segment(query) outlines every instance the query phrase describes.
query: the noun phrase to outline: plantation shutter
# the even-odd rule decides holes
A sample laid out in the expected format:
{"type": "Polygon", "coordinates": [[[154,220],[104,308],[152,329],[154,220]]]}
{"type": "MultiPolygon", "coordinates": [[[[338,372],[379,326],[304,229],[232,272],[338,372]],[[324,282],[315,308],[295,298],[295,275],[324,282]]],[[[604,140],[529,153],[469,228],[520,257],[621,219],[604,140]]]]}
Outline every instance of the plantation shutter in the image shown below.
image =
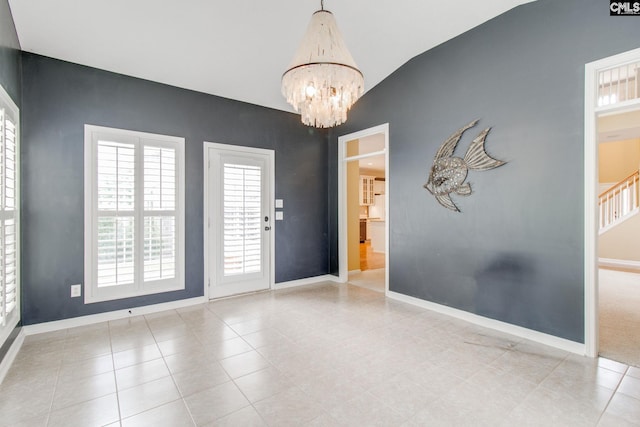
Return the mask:
{"type": "Polygon", "coordinates": [[[144,146],[144,280],[150,280],[167,279],[174,278],[176,274],[176,221],[177,217],[176,164],[176,149],[149,146],[144,146]]]}
{"type": "Polygon", "coordinates": [[[261,199],[262,189],[261,182],[262,168],[255,166],[225,163],[223,169],[224,184],[223,197],[223,228],[224,276],[251,273],[259,273],[261,269],[261,228],[262,224],[261,211],[261,199]]]}
{"type": "Polygon", "coordinates": [[[0,108],[0,271],[0,325],[5,326],[8,320],[18,308],[18,262],[17,191],[17,133],[16,122],[5,108],[0,108]]]}
{"type": "Polygon", "coordinates": [[[174,290],[184,289],[184,139],[175,137],[85,125],[85,140],[88,148],[85,154],[85,244],[90,250],[85,262],[86,299],[89,303],[174,290]]]}
{"type": "Polygon", "coordinates": [[[136,198],[135,183],[135,145],[105,140],[99,140],[97,150],[97,277],[97,287],[103,287],[116,286],[134,283],[135,247],[135,202],[136,198]]]}

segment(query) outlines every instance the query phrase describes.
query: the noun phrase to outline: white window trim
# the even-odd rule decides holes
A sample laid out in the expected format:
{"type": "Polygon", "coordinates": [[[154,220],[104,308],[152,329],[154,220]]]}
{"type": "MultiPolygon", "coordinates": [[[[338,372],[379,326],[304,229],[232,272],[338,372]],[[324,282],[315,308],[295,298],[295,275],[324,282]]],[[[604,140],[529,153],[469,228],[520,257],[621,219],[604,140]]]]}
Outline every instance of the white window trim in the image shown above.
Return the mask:
{"type": "MultiPolygon", "coordinates": [[[[15,121],[16,140],[15,155],[16,162],[15,169],[15,199],[16,203],[15,208],[15,227],[16,239],[15,243],[16,249],[16,287],[17,298],[16,307],[9,316],[5,319],[0,320],[0,347],[4,344],[19,322],[21,318],[21,277],[20,273],[21,269],[20,214],[21,203],[20,192],[20,141],[21,137],[20,128],[20,117],[18,108],[4,88],[0,84],[0,107],[11,114],[11,118],[15,121]]],[[[1,186],[5,183],[0,183],[1,186]]]]}
{"type": "MultiPolygon", "coordinates": [[[[84,178],[84,194],[85,198],[84,209],[84,232],[85,236],[84,267],[84,303],[93,303],[167,292],[185,289],[185,155],[184,151],[185,138],[90,125],[85,125],[84,178]],[[133,286],[116,286],[109,288],[98,289],[95,277],[95,238],[97,217],[94,213],[94,203],[97,196],[97,143],[95,135],[109,135],[119,141],[130,141],[135,140],[140,146],[145,145],[174,148],[176,152],[176,174],[177,184],[176,229],[177,238],[176,247],[176,279],[152,281],[136,280],[133,286]]],[[[137,242],[136,264],[141,266],[142,252],[142,243],[139,238],[140,234],[136,232],[137,242]]],[[[144,209],[140,215],[140,218],[144,218],[144,209]]],[[[139,192],[136,196],[143,197],[143,193],[139,192]]],[[[138,177],[143,175],[137,173],[138,177]]]]}

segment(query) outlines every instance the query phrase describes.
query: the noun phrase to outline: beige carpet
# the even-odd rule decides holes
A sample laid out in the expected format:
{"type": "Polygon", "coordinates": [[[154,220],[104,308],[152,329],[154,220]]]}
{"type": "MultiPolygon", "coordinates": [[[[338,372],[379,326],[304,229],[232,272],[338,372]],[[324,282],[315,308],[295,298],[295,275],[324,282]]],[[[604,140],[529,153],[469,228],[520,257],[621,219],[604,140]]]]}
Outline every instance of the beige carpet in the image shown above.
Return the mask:
{"type": "Polygon", "coordinates": [[[640,274],[606,269],[600,269],[599,280],[599,352],[601,356],[640,368],[640,274]]]}

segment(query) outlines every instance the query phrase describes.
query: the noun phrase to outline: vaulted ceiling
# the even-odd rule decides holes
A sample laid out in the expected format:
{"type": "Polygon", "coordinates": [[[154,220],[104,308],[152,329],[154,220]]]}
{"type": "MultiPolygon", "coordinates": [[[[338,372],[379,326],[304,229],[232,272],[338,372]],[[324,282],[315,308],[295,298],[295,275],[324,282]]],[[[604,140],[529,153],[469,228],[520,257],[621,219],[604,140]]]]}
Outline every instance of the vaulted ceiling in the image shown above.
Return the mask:
{"type": "MultiPolygon", "coordinates": [[[[22,50],[163,83],[282,110],[292,111],[280,93],[280,80],[304,33],[312,13],[320,8],[320,0],[277,0],[272,2],[252,0],[182,0],[178,1],[138,0],[9,0],[22,50]]],[[[334,14],[352,55],[365,76],[365,90],[369,90],[411,58],[529,0],[461,0],[454,3],[436,0],[326,0],[323,5],[334,14]]]]}

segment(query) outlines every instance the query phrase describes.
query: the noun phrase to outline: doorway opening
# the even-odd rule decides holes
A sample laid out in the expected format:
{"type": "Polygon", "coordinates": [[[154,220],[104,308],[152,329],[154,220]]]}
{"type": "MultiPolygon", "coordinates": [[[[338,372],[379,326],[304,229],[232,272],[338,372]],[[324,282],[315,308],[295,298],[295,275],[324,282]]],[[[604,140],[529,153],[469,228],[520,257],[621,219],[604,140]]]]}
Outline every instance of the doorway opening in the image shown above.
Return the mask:
{"type": "Polygon", "coordinates": [[[388,292],[389,228],[388,202],[389,198],[388,149],[388,123],[358,132],[342,136],[338,138],[339,190],[339,280],[381,292],[388,292]]]}
{"type": "Polygon", "coordinates": [[[597,120],[599,194],[598,199],[599,216],[598,253],[598,271],[599,289],[598,293],[599,355],[633,366],[640,366],[640,309],[640,229],[639,180],[640,156],[640,105],[635,108],[625,112],[603,113],[598,115],[597,120]]]}
{"type": "Polygon", "coordinates": [[[587,356],[594,357],[599,355],[628,364],[640,366],[640,355],[636,352],[640,342],[640,317],[637,310],[640,299],[640,244],[640,220],[638,173],[640,165],[640,48],[632,51],[597,61],[586,65],[585,86],[585,348],[587,356]]]}

